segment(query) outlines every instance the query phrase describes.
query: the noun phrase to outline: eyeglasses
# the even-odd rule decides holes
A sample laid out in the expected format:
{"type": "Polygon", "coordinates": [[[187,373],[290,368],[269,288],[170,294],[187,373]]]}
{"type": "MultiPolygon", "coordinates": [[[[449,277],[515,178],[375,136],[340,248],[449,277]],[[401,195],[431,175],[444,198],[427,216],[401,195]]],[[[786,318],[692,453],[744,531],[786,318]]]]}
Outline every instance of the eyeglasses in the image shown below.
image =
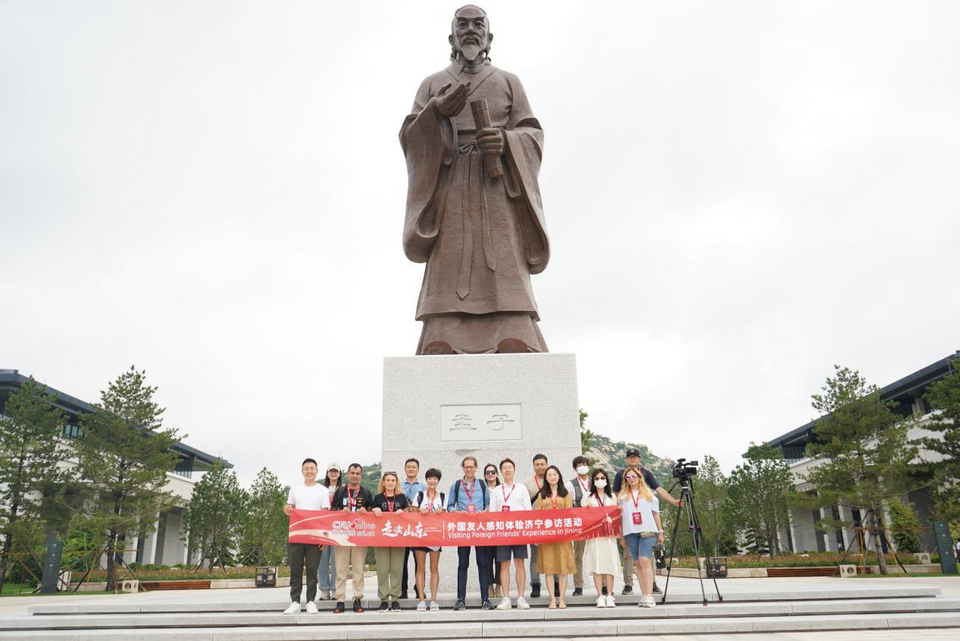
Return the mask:
{"type": "Polygon", "coordinates": [[[484,472],[485,475],[496,475],[496,470],[490,469],[484,472]]]}

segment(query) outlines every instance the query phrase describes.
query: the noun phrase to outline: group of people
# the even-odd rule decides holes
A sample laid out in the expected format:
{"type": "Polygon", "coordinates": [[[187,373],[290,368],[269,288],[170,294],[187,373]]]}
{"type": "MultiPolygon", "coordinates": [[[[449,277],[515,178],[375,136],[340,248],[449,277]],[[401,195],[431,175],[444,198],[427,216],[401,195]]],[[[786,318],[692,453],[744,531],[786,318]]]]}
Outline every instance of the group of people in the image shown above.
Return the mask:
{"type": "MultiPolygon", "coordinates": [[[[614,578],[622,575],[625,584],[622,594],[632,594],[634,571],[640,579],[640,607],[654,607],[654,545],[664,542],[658,496],[675,506],[679,504],[640,463],[640,451],[631,447],[626,454],[627,467],[617,473],[612,483],[605,469],[591,469],[587,458],[579,455],[571,461],[575,475],[565,483],[561,470],[540,453],[533,458],[534,476],[522,484],[515,479],[516,463],[509,458],[483,467],[483,479],[477,477],[478,459],[468,455],[461,462],[462,475],[444,492],[440,491],[441,470],[429,468],[420,482],[420,462],[412,457],[405,462],[403,481],[395,471],[382,473],[375,495],[361,485],[362,466],[355,463],[348,466],[344,483],[338,463],[328,465],[324,479],[318,482],[319,467],[313,458],[304,459],[301,470],[303,483],[292,486],[283,512],[289,516],[293,509],[369,512],[379,517],[385,512],[416,511],[426,514],[441,512],[485,512],[620,507],[622,556],[616,536],[528,545],[458,546],[458,578],[455,610],[464,610],[471,551],[473,546],[479,578],[482,609],[511,610],[511,566],[516,590],[516,608],[530,609],[524,597],[527,580],[525,562],[530,557],[530,598],[541,596],[541,576],[545,576],[550,609],[564,609],[568,574],[574,576],[574,596],[583,595],[583,576],[592,574],[597,593],[597,608],[616,607],[613,591],[614,578]],[[495,607],[491,599],[500,598],[495,607]]],[[[299,613],[304,570],[307,578],[306,612],[318,613],[316,602],[318,583],[321,600],[336,599],[334,613],[345,612],[347,579],[352,581],[353,612],[363,612],[364,566],[368,548],[289,543],[291,605],[283,612],[299,613]]],[[[400,611],[400,600],[408,598],[408,559],[414,557],[417,611],[439,611],[438,599],[440,547],[376,547],[375,553],[380,611],[400,611]],[[428,560],[430,578],[428,603],[426,585],[428,560]]]]}

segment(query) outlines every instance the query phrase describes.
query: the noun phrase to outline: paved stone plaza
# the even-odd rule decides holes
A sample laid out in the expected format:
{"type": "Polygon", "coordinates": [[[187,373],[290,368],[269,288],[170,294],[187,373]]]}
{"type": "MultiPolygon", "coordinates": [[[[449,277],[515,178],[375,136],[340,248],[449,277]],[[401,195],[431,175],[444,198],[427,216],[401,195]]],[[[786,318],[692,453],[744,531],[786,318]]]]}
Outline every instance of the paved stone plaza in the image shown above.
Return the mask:
{"type": "MultiPolygon", "coordinates": [[[[649,610],[636,607],[636,597],[618,597],[619,608],[604,611],[592,607],[594,597],[570,598],[571,607],[565,611],[551,611],[537,605],[530,611],[484,612],[474,607],[462,613],[450,610],[453,595],[445,595],[441,613],[415,613],[412,602],[400,614],[376,612],[285,616],[279,613],[287,599],[285,588],[159,592],[130,595],[91,595],[5,598],[0,603],[0,639],[68,639],[74,641],[99,639],[205,641],[271,639],[294,641],[313,639],[430,639],[491,637],[502,638],[596,638],[693,639],[860,639],[868,629],[871,639],[902,639],[906,628],[913,639],[954,639],[960,635],[960,578],[929,577],[912,579],[727,579],[720,582],[726,601],[703,607],[699,602],[699,582],[688,579],[671,579],[669,604],[649,610]]],[[[323,601],[323,608],[329,610],[333,603],[323,601]]]]}

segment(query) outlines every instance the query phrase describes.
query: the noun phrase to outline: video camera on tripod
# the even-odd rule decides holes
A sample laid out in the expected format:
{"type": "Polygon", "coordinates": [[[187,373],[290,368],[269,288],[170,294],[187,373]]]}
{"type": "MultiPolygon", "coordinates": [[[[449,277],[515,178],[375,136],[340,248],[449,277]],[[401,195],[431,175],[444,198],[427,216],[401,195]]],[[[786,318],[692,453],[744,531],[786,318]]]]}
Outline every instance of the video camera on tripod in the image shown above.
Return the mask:
{"type": "Polygon", "coordinates": [[[690,479],[697,475],[699,463],[698,461],[688,461],[684,458],[678,458],[672,469],[672,476],[678,480],[682,485],[688,484],[690,479]]]}

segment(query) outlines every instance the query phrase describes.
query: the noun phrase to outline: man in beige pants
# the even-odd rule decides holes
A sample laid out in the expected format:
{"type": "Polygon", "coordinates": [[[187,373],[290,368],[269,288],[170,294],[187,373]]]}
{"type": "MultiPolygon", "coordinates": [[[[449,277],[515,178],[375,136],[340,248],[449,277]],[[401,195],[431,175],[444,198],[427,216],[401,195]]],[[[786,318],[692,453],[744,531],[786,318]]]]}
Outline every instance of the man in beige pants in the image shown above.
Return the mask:
{"type": "MultiPolygon", "coordinates": [[[[333,613],[341,613],[345,611],[346,585],[348,575],[352,579],[353,597],[353,611],[359,613],[364,611],[362,604],[364,585],[364,571],[367,546],[338,546],[335,551],[336,573],[336,604],[333,613]]],[[[368,507],[372,506],[373,498],[369,490],[361,486],[362,468],[359,464],[355,463],[349,466],[347,473],[348,483],[337,490],[332,501],[331,509],[344,511],[365,513],[368,507]]]]}

